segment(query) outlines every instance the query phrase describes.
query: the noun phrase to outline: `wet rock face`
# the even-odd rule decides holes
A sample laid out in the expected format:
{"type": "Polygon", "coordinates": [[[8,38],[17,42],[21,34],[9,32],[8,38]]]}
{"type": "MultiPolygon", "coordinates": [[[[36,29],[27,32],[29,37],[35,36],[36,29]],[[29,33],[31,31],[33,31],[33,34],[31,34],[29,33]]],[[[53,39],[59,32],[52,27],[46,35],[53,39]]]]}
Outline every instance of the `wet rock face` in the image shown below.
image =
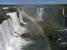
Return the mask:
{"type": "Polygon", "coordinates": [[[46,39],[41,35],[37,35],[33,33],[28,32],[23,34],[22,34],[19,36],[23,39],[35,40],[40,39],[44,39],[42,40],[46,39]]]}
{"type": "Polygon", "coordinates": [[[32,38],[32,35],[27,33],[23,34],[21,34],[22,39],[25,38],[32,38]]]}

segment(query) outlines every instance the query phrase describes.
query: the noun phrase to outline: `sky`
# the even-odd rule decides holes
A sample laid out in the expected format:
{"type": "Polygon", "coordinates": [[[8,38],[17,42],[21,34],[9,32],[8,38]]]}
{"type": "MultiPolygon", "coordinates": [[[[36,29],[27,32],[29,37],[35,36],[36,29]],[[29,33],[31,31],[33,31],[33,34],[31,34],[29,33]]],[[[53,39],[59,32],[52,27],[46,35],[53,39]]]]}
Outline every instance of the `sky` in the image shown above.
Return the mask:
{"type": "Polygon", "coordinates": [[[56,3],[61,4],[67,4],[67,0],[0,0],[0,4],[10,4],[8,5],[13,4],[58,4],[56,3]]]}
{"type": "Polygon", "coordinates": [[[0,4],[9,4],[7,5],[14,4],[21,4],[23,0],[0,0],[0,4]]]}

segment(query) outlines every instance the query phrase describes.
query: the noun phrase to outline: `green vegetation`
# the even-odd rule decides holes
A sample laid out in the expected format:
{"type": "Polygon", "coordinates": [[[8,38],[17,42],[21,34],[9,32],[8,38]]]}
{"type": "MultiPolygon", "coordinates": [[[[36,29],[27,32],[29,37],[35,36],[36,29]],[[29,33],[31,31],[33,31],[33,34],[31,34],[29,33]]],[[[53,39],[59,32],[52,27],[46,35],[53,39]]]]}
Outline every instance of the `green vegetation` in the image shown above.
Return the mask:
{"type": "Polygon", "coordinates": [[[9,8],[8,11],[13,12],[19,11],[15,8],[9,8]]]}
{"type": "Polygon", "coordinates": [[[8,19],[10,17],[5,14],[0,14],[0,23],[2,23],[2,21],[8,19]]]}
{"type": "Polygon", "coordinates": [[[43,22],[39,22],[39,24],[42,28],[44,32],[44,36],[45,34],[47,38],[51,40],[57,40],[59,38],[59,34],[58,34],[57,30],[61,28],[61,26],[59,24],[55,23],[48,23],[46,26],[43,22]]]}

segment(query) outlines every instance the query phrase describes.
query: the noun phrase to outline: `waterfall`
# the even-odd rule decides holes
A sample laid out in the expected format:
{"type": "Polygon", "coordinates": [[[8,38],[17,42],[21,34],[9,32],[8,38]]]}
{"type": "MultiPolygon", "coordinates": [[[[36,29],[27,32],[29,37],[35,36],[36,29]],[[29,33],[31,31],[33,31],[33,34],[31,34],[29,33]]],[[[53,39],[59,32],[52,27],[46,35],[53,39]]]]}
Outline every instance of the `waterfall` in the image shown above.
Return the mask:
{"type": "Polygon", "coordinates": [[[23,34],[21,33],[25,32],[26,29],[23,27],[21,27],[19,19],[17,16],[16,12],[12,12],[14,13],[7,13],[7,15],[9,15],[11,17],[13,25],[14,31],[15,32],[20,33],[18,34],[23,34]]]}
{"type": "Polygon", "coordinates": [[[36,16],[38,21],[42,21],[43,19],[44,8],[37,8],[36,16]]]}
{"type": "MultiPolygon", "coordinates": [[[[36,37],[37,40],[29,40],[28,42],[25,38],[21,38],[20,35],[26,33],[28,30],[27,29],[32,30],[32,34],[34,33],[36,35],[40,37],[38,34],[42,34],[43,33],[41,27],[39,27],[39,25],[38,26],[36,20],[31,17],[32,17],[23,11],[23,14],[25,16],[25,18],[29,19],[30,21],[28,24],[25,25],[25,27],[24,27],[20,25],[20,19],[17,16],[16,12],[5,13],[11,17],[9,19],[5,20],[0,24],[0,33],[2,35],[3,41],[2,43],[4,43],[4,46],[3,47],[4,49],[1,49],[1,50],[21,50],[20,48],[22,48],[22,50],[34,50],[35,49],[35,50],[38,50],[39,49],[39,50],[42,50],[43,49],[43,50],[50,50],[48,49],[48,43],[47,40],[44,40],[42,38],[38,38],[36,36],[34,38],[36,37]],[[30,46],[30,44],[34,44],[30,46]],[[29,48],[25,48],[25,47],[29,47],[29,48]],[[41,48],[41,46],[44,46],[41,48]],[[42,45],[45,44],[45,45],[42,45]],[[35,45],[33,46],[33,45],[35,45]],[[35,47],[36,46],[36,47],[35,47]],[[33,47],[33,48],[32,47],[33,47]]],[[[42,14],[42,13],[41,13],[42,14]]],[[[20,14],[21,15],[21,14],[20,14]]],[[[22,20],[22,19],[21,19],[22,20]]]]}
{"type": "Polygon", "coordinates": [[[2,50],[6,50],[6,49],[10,42],[10,38],[13,36],[10,36],[12,32],[13,28],[12,30],[12,27],[10,19],[6,19],[8,20],[4,20],[0,25],[0,33],[1,35],[0,36],[2,36],[2,44],[3,42],[2,47],[3,47],[2,50]]]}
{"type": "Polygon", "coordinates": [[[22,27],[19,23],[20,23],[18,18],[16,12],[11,12],[13,13],[5,13],[10,16],[10,18],[6,20],[3,21],[0,25],[0,34],[2,37],[0,37],[1,38],[2,38],[2,42],[0,42],[0,48],[1,46],[0,50],[20,50],[21,42],[24,42],[25,46],[26,44],[27,43],[23,41],[25,40],[23,40],[19,37],[15,37],[19,35],[17,34],[24,34],[22,33],[26,32],[26,28],[22,27]],[[4,45],[4,46],[3,47],[3,45],[4,45]]]}
{"type": "Polygon", "coordinates": [[[24,25],[28,24],[23,21],[23,15],[24,11],[23,13],[24,10],[19,10],[18,8],[19,13],[19,17],[20,23],[23,23],[24,25]]]}

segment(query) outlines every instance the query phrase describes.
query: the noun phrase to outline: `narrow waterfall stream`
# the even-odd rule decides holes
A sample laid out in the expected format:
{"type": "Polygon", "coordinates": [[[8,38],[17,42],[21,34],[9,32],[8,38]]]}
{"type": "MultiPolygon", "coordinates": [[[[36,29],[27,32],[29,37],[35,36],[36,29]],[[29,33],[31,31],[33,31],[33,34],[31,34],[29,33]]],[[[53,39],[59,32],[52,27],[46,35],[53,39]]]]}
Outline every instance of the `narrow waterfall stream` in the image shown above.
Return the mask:
{"type": "Polygon", "coordinates": [[[37,19],[41,21],[44,19],[41,17],[43,17],[44,9],[45,8],[37,8],[37,19]]]}

